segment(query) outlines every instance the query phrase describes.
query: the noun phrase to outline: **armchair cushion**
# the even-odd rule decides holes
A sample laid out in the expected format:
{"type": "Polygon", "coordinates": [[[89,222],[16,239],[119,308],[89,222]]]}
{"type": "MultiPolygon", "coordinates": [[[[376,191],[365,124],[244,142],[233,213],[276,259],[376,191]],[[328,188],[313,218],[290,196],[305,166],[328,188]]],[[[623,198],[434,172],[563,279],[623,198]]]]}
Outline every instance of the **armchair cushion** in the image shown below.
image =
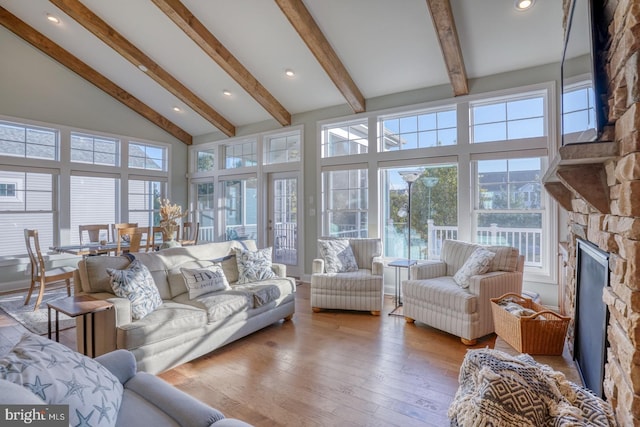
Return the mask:
{"type": "Polygon", "coordinates": [[[458,271],[454,274],[453,278],[456,283],[463,288],[468,288],[470,276],[484,274],[489,270],[491,263],[496,254],[484,248],[480,247],[473,252],[458,271]]]}
{"type": "Polygon", "coordinates": [[[333,273],[352,272],[358,270],[358,265],[348,239],[331,239],[329,240],[318,240],[319,252],[325,263],[325,269],[327,273],[333,273]]]}

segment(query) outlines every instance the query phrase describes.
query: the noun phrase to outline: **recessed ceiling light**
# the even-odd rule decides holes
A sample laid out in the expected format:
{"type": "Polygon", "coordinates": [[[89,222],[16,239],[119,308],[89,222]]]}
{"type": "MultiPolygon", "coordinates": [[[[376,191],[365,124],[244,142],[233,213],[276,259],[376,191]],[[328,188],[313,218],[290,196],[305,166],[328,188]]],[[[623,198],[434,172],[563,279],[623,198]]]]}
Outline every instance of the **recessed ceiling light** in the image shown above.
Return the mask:
{"type": "Polygon", "coordinates": [[[515,6],[516,10],[521,11],[523,11],[529,9],[534,5],[535,1],[536,0],[515,0],[515,6]]]}
{"type": "Polygon", "coordinates": [[[228,90],[223,90],[223,95],[227,96],[228,97],[229,97],[233,94],[228,90]]]}
{"type": "Polygon", "coordinates": [[[293,77],[295,76],[295,72],[291,69],[286,69],[285,71],[285,75],[289,77],[293,77]]]}
{"type": "Polygon", "coordinates": [[[148,69],[145,65],[141,64],[136,67],[143,72],[147,73],[148,69]]]}
{"type": "Polygon", "coordinates": [[[53,15],[49,14],[47,14],[47,20],[48,20],[53,23],[58,24],[60,23],[60,19],[57,17],[53,15]]]}
{"type": "Polygon", "coordinates": [[[174,106],[173,109],[175,112],[180,112],[182,111],[181,108],[177,107],[179,106],[174,106]]]}

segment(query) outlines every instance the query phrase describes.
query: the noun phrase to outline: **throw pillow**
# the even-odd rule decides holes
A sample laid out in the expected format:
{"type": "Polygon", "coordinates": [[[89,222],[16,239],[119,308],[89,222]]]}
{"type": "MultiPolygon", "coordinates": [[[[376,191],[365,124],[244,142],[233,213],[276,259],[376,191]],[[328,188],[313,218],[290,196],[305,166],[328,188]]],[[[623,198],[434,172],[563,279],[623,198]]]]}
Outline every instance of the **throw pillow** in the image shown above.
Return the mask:
{"type": "Polygon", "coordinates": [[[180,269],[185,281],[185,284],[188,290],[190,300],[206,293],[230,289],[229,284],[220,265],[216,264],[208,267],[196,269],[182,268],[180,269]]]}
{"type": "Polygon", "coordinates": [[[133,260],[126,269],[122,270],[107,268],[106,270],[110,277],[110,283],[113,290],[117,296],[129,299],[131,303],[132,316],[135,321],[141,319],[162,305],[162,300],[153,278],[147,267],[138,260],[133,260]]]}
{"type": "Polygon", "coordinates": [[[348,239],[331,239],[329,240],[319,240],[318,243],[320,256],[324,259],[325,265],[325,271],[328,273],[336,273],[358,271],[358,266],[348,239]]]}
{"type": "Polygon", "coordinates": [[[0,378],[4,379],[28,389],[45,403],[69,405],[69,425],[89,425],[101,427],[115,426],[119,409],[122,401],[123,386],[113,374],[97,361],[73,351],[63,345],[36,334],[25,334],[12,350],[0,359],[0,378]]]}
{"type": "Polygon", "coordinates": [[[454,281],[460,286],[467,289],[469,286],[469,280],[472,276],[486,273],[490,268],[492,259],[495,257],[495,253],[481,247],[479,247],[472,253],[462,266],[455,274],[453,277],[454,281]]]}
{"type": "Polygon", "coordinates": [[[245,249],[234,248],[238,270],[238,279],[237,283],[241,284],[265,280],[277,277],[273,271],[271,258],[272,254],[272,247],[261,249],[256,251],[244,250],[245,249]]]}

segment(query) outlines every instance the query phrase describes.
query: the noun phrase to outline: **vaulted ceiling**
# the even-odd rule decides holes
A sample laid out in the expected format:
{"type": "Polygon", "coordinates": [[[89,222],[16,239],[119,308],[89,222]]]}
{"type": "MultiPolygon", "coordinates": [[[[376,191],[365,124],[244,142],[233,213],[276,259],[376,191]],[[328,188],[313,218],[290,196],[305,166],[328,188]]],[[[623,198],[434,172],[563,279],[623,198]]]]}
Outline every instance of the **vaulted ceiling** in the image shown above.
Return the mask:
{"type": "Polygon", "coordinates": [[[47,54],[188,145],[193,137],[218,131],[233,137],[238,126],[270,120],[282,126],[291,125],[291,115],[346,103],[355,114],[367,110],[366,100],[384,95],[441,85],[451,85],[451,96],[468,94],[471,79],[560,61],[562,42],[562,2],[539,0],[526,12],[517,11],[512,0],[95,0],[0,0],[0,31],[9,31],[47,54]],[[48,20],[49,15],[59,19],[58,24],[48,20]],[[296,73],[287,77],[287,69],[296,73]]]}

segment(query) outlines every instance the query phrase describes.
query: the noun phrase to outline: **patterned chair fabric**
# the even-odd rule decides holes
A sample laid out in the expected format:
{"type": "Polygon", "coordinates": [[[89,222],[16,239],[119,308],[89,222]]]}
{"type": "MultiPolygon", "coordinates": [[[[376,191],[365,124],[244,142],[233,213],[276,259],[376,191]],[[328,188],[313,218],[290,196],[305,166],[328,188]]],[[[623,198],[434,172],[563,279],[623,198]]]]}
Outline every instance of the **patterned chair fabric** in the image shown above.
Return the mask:
{"type": "MultiPolygon", "coordinates": [[[[383,305],[384,289],[383,279],[382,244],[381,239],[373,238],[352,238],[347,240],[352,251],[358,267],[357,271],[352,271],[336,273],[327,273],[325,269],[326,263],[324,259],[318,258],[313,261],[311,281],[311,306],[316,312],[322,309],[335,309],[369,311],[375,315],[379,315],[383,305]]],[[[330,237],[324,237],[319,240],[346,240],[330,237]]]]}
{"type": "Polygon", "coordinates": [[[453,277],[471,255],[480,245],[446,239],[443,244],[440,261],[421,262],[411,267],[411,280],[402,281],[404,315],[408,323],[419,321],[436,328],[460,337],[465,344],[473,345],[478,338],[494,332],[494,326],[490,299],[499,297],[506,293],[521,293],[524,259],[516,248],[499,246],[482,246],[496,254],[491,263],[487,273],[471,276],[468,288],[461,287],[454,281],[453,277]]]}

